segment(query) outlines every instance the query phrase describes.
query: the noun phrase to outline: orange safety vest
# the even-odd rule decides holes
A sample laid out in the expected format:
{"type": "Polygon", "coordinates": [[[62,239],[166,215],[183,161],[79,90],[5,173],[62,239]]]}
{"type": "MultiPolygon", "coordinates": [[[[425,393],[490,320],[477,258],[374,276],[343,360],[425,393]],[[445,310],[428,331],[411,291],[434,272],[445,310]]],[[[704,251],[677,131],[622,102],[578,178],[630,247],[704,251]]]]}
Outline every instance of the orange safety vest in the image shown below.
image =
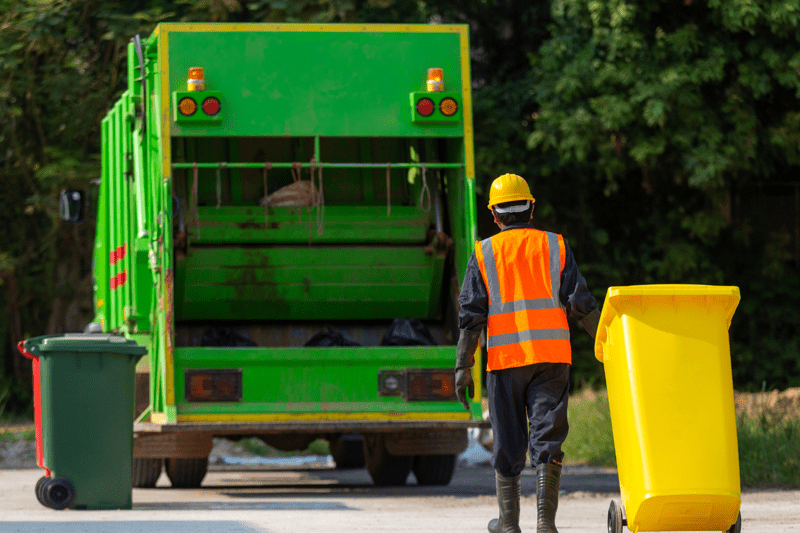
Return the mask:
{"type": "Polygon", "coordinates": [[[489,295],[489,306],[487,330],[488,371],[510,368],[545,362],[571,363],[571,346],[566,311],[559,298],[561,275],[565,262],[565,245],[562,235],[526,228],[502,232],[492,237],[476,243],[475,251],[478,264],[489,295]]]}

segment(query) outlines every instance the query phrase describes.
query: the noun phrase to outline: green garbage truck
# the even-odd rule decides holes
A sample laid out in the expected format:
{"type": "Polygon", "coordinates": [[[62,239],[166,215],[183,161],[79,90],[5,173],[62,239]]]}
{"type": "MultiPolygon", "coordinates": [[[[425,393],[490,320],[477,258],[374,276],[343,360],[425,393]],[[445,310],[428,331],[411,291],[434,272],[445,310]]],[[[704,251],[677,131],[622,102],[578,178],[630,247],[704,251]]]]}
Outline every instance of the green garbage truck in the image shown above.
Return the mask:
{"type": "MultiPolygon", "coordinates": [[[[128,47],[128,87],[102,122],[102,171],[97,196],[97,224],[93,263],[96,330],[124,334],[149,350],[136,369],[140,399],[134,429],[134,486],[153,487],[164,468],[173,487],[197,487],[206,473],[213,437],[257,437],[279,450],[302,450],[317,439],[327,439],[337,466],[365,465],[376,485],[405,484],[412,471],[419,485],[448,484],[471,427],[482,426],[479,389],[469,412],[455,399],[452,369],[457,338],[457,294],[476,236],[468,29],[464,25],[176,24],[160,24],[148,38],[134,37],[128,47]]],[[[62,216],[79,217],[73,195],[62,195],[62,216]]]]}

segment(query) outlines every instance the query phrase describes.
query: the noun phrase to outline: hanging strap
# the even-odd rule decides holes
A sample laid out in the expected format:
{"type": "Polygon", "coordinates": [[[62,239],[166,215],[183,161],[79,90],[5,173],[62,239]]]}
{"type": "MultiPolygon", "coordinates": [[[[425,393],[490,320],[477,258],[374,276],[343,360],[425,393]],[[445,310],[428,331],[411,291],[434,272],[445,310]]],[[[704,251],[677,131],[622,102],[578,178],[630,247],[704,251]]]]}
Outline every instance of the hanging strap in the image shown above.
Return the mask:
{"type": "MultiPolygon", "coordinates": [[[[291,168],[291,172],[294,183],[298,183],[301,179],[301,175],[300,175],[302,168],[302,163],[298,162],[293,162],[291,168]]],[[[298,221],[302,223],[302,207],[297,205],[298,221]]]]}
{"type": "Polygon", "coordinates": [[[222,168],[227,166],[227,163],[223,162],[220,162],[217,168],[216,179],[216,195],[217,203],[216,208],[220,209],[221,205],[222,185],[222,168]]]}
{"type": "Polygon", "coordinates": [[[419,206],[422,211],[429,214],[431,207],[431,193],[427,183],[426,176],[426,167],[424,163],[421,164],[422,185],[422,189],[420,195],[419,202],[419,206]]]}
{"type": "Polygon", "coordinates": [[[316,160],[312,158],[309,165],[310,175],[310,180],[311,200],[310,204],[307,208],[307,212],[309,216],[308,224],[309,234],[309,238],[308,245],[312,244],[312,222],[311,211],[312,207],[317,208],[317,217],[319,216],[318,205],[318,196],[315,192],[314,183],[314,177],[316,166],[316,160]]]}
{"type": "Polygon", "coordinates": [[[317,210],[317,235],[323,235],[325,205],[324,200],[323,182],[322,175],[322,166],[318,164],[315,158],[312,158],[310,164],[311,171],[312,191],[314,186],[314,172],[316,168],[319,187],[318,192],[314,199],[315,201],[315,206],[317,210]]]}
{"type": "Polygon", "coordinates": [[[391,196],[390,175],[391,163],[387,163],[386,176],[386,183],[387,205],[387,218],[391,216],[391,196]]]}
{"type": "Polygon", "coordinates": [[[265,230],[268,229],[268,201],[266,200],[268,197],[267,178],[267,174],[269,170],[273,167],[271,162],[264,162],[263,175],[264,199],[264,210],[265,230]]]}
{"type": "Polygon", "coordinates": [[[193,162],[193,167],[192,200],[192,204],[191,206],[195,221],[196,228],[197,234],[198,238],[200,234],[199,218],[198,197],[198,192],[199,172],[197,162],[193,162]]]}

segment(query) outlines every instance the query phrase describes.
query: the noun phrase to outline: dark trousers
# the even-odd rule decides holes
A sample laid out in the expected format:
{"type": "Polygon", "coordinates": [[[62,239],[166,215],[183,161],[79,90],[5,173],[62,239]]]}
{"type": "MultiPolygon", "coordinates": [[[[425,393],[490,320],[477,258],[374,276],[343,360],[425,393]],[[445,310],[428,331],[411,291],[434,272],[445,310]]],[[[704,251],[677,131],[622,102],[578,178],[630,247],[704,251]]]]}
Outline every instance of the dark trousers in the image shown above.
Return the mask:
{"type": "Polygon", "coordinates": [[[561,463],[564,455],[561,448],[568,432],[567,412],[569,387],[569,363],[541,363],[516,368],[496,370],[486,374],[490,416],[493,432],[493,450],[492,465],[501,476],[512,477],[521,473],[525,466],[526,450],[530,451],[531,464],[535,467],[540,464],[561,463]]]}

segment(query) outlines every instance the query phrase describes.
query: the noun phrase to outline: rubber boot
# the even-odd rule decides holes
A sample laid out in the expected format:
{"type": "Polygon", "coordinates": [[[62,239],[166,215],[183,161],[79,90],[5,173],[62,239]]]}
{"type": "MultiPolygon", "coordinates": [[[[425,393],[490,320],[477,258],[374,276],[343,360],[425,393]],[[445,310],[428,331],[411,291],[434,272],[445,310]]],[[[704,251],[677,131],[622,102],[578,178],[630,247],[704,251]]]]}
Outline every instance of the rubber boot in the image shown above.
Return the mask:
{"type": "Polygon", "coordinates": [[[513,477],[504,477],[496,473],[496,488],[499,506],[499,518],[491,520],[488,525],[488,529],[490,533],[522,533],[519,526],[520,510],[520,495],[521,491],[520,482],[520,475],[513,477]]]}
{"type": "Polygon", "coordinates": [[[558,505],[558,500],[560,485],[561,465],[551,464],[539,464],[536,469],[537,481],[537,533],[558,533],[555,524],[555,518],[558,505]]]}

